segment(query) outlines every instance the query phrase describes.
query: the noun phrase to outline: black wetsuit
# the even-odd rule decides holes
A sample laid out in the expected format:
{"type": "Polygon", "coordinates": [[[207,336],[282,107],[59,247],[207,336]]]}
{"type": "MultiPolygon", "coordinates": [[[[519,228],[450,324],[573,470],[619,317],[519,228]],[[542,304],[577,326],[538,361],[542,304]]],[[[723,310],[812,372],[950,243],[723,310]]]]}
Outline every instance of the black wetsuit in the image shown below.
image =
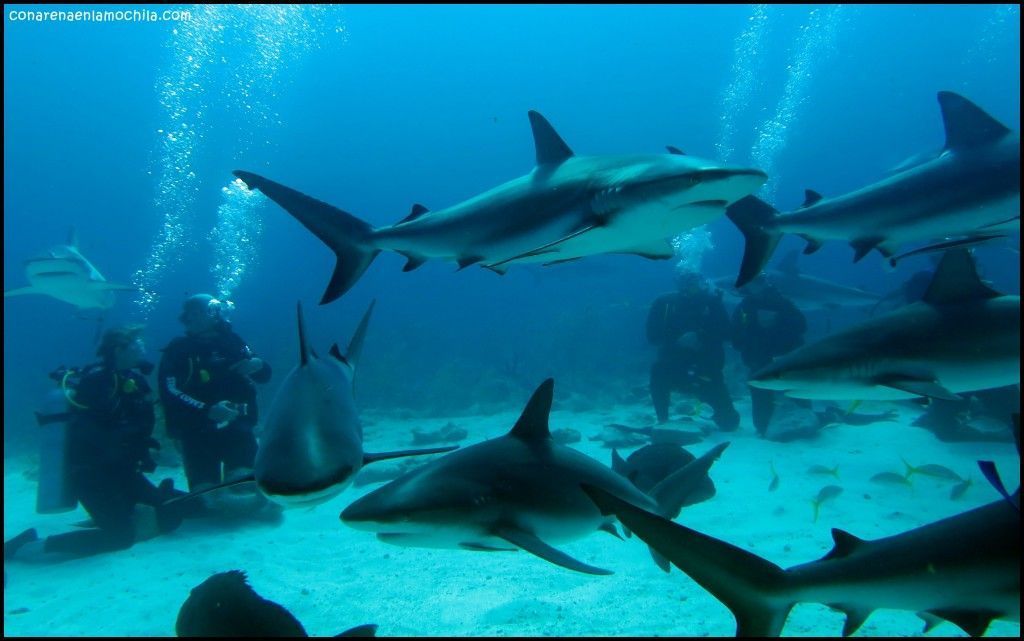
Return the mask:
{"type": "Polygon", "coordinates": [[[92,518],[96,527],[50,536],[44,542],[44,551],[86,556],[130,547],[136,540],[133,512],[136,504],[145,504],[157,508],[158,528],[163,532],[173,530],[181,521],[175,510],[160,507],[165,500],[181,493],[155,487],[143,474],[156,468],[148,450],[159,446],[152,438],[154,419],[152,391],[144,376],[136,370],[116,370],[103,366],[93,366],[84,372],[72,396],[68,433],[66,470],[79,501],[92,518]]]}
{"type": "Polygon", "coordinates": [[[235,469],[253,467],[257,449],[254,429],[258,419],[257,397],[254,382],[265,383],[271,378],[271,368],[265,361],[261,369],[249,376],[234,372],[231,367],[254,355],[244,341],[223,321],[214,333],[200,335],[188,335],[176,338],[164,349],[158,373],[160,394],[164,409],[168,434],[181,442],[183,461],[190,491],[200,484],[220,484],[223,480],[221,463],[226,474],[235,469]],[[233,402],[242,410],[235,420],[220,429],[208,416],[209,407],[223,401],[233,402]]]}
{"type": "Polygon", "coordinates": [[[662,295],[652,303],[647,321],[647,337],[650,343],[658,347],[658,356],[650,370],[650,392],[659,423],[667,421],[671,391],[678,391],[695,395],[699,400],[711,406],[714,412],[713,420],[721,430],[735,430],[739,424],[739,416],[734,407],[723,378],[724,358],[724,342],[728,336],[728,318],[720,294],[716,295],[705,291],[701,291],[690,296],[677,292],[662,295]],[[697,346],[692,349],[681,346],[676,342],[687,332],[696,332],[697,346]]]}
{"type": "MultiPolygon", "coordinates": [[[[806,318],[793,303],[774,290],[770,289],[744,297],[734,311],[732,319],[732,342],[751,373],[771,363],[773,357],[788,353],[802,345],[806,326],[806,318]],[[765,311],[775,316],[770,322],[765,322],[765,311]]],[[[750,387],[753,423],[758,434],[766,434],[775,407],[775,391],[750,387]]]]}

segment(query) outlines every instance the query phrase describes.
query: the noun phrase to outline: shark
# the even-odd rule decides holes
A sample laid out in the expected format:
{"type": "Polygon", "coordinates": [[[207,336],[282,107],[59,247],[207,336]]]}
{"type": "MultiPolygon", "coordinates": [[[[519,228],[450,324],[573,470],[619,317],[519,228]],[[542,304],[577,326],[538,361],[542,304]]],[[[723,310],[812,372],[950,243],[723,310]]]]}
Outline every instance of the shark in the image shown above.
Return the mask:
{"type": "Polygon", "coordinates": [[[82,255],[78,248],[77,232],[73,228],[69,233],[67,244],[54,246],[45,253],[25,261],[25,271],[29,286],[5,291],[4,298],[25,295],[45,295],[73,305],[80,309],[110,309],[115,303],[115,291],[137,291],[134,286],[108,282],[91,262],[82,255]]]}
{"type": "Polygon", "coordinates": [[[981,281],[968,248],[953,248],[943,255],[923,299],[800,347],[778,358],[752,374],[748,383],[754,387],[779,391],[796,398],[844,400],[895,400],[922,397],[959,400],[957,393],[1020,384],[1020,297],[1000,294],[981,281]]]}
{"type": "Polygon", "coordinates": [[[877,182],[831,199],[809,189],[802,207],[784,214],[752,195],[730,205],[727,215],[740,229],[747,241],[736,286],[741,287],[752,280],[769,260],[783,233],[797,234],[806,239],[805,255],[817,251],[826,240],[844,240],[853,247],[855,263],[874,249],[888,259],[902,243],[942,240],[935,248],[946,249],[957,244],[968,246],[1020,229],[1020,132],[1012,131],[968,99],[949,90],[937,93],[946,134],[945,146],[937,152],[921,155],[877,182]]]}
{"type": "Polygon", "coordinates": [[[823,603],[846,614],[843,635],[855,633],[876,608],[915,610],[927,623],[926,631],[947,620],[974,636],[983,634],[993,619],[1020,620],[1020,513],[1004,499],[889,537],[866,541],[840,529],[832,529],[834,548],[821,559],[786,569],[741,548],[672,521],[594,486],[583,485],[581,489],[594,501],[603,515],[614,516],[627,528],[728,607],[737,621],[736,636],[779,636],[791,609],[799,602],[823,603]]]}
{"type": "Polygon", "coordinates": [[[742,297],[754,290],[763,282],[771,284],[784,296],[802,310],[833,310],[876,305],[882,297],[875,293],[820,278],[800,271],[798,264],[799,252],[793,251],[775,265],[774,269],[767,270],[742,288],[734,287],[735,279],[731,276],[714,279],[712,284],[734,297],[742,297]]]}
{"type": "Polygon", "coordinates": [[[638,489],[629,479],[570,447],[558,444],[550,437],[549,418],[555,383],[549,378],[538,387],[509,433],[444,455],[366,494],[341,511],[340,520],[354,529],[374,532],[381,542],[403,546],[461,549],[475,551],[527,551],[555,565],[587,574],[611,574],[608,570],[582,563],[551,544],[573,541],[599,529],[619,536],[612,519],[602,515],[579,487],[583,481],[605,489],[608,493],[674,518],[685,500],[705,476],[708,467],[726,445],[720,445],[715,453],[670,475],[645,493],[638,489]]]}
{"type": "Polygon", "coordinates": [[[676,153],[661,154],[577,156],[542,114],[528,111],[536,149],[536,166],[531,172],[449,207],[432,211],[417,203],[406,217],[391,226],[375,227],[349,213],[259,175],[238,169],[233,173],[251,189],[259,190],[289,213],[337,254],[337,264],[320,304],[332,302],[353,287],[377,255],[386,249],[407,257],[403,272],[415,269],[430,259],[454,260],[460,269],[477,264],[503,275],[514,264],[541,263],[546,266],[600,254],[632,254],[651,259],[669,259],[675,254],[669,238],[722,216],[728,206],[759,188],[768,177],[759,169],[725,166],[716,162],[676,153]]]}
{"type": "Polygon", "coordinates": [[[410,456],[450,452],[458,446],[371,453],[364,451],[363,432],[353,393],[354,378],[368,326],[376,301],[372,301],[361,320],[344,354],[336,344],[332,345],[327,356],[320,358],[307,343],[301,303],[297,304],[299,347],[299,364],[289,372],[275,395],[260,436],[253,473],[173,499],[169,502],[183,500],[212,491],[241,484],[254,483],[262,494],[271,500],[286,507],[312,507],[334,498],[350,485],[358,472],[366,465],[379,461],[410,456]]]}

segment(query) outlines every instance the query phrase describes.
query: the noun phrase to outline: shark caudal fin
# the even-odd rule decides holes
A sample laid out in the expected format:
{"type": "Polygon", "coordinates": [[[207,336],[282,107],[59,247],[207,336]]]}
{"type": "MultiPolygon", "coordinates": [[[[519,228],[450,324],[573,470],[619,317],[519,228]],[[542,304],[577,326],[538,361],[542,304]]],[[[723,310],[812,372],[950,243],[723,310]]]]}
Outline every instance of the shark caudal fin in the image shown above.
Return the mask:
{"type": "Polygon", "coordinates": [[[777,210],[767,203],[754,196],[746,196],[727,207],[726,214],[742,233],[745,239],[745,247],[739,275],[735,284],[738,289],[755,278],[762,270],[771,257],[781,238],[782,234],[775,229],[774,223],[777,210]]]}
{"type": "Polygon", "coordinates": [[[603,514],[614,514],[622,524],[693,579],[730,609],[737,620],[737,636],[779,636],[790,610],[796,604],[784,595],[786,584],[785,571],[764,559],[730,544],[685,527],[622,500],[599,488],[583,483],[582,488],[592,499],[603,514]]]}
{"type": "Polygon", "coordinates": [[[373,229],[369,224],[344,211],[285,186],[250,172],[237,170],[232,173],[244,182],[251,189],[257,189],[283,208],[335,252],[337,259],[335,270],[320,302],[325,304],[336,300],[353,287],[380,251],[369,242],[373,229]]]}

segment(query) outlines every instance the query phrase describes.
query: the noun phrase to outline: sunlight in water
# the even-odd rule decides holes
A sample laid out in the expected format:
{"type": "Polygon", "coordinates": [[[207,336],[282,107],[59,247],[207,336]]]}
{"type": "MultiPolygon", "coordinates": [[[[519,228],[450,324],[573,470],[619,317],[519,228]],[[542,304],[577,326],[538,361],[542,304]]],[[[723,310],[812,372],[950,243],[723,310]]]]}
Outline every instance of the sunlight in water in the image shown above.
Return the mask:
{"type": "Polygon", "coordinates": [[[758,127],[751,155],[754,166],[768,173],[769,179],[762,188],[760,196],[769,202],[773,200],[778,184],[778,175],[774,168],[774,164],[787,143],[789,130],[797,118],[809,95],[809,84],[820,66],[836,48],[837,35],[845,18],[842,5],[816,7],[810,8],[807,21],[800,29],[800,34],[794,48],[795,54],[787,68],[787,78],[774,116],[765,121],[758,127]]]}
{"type": "MultiPolygon", "coordinates": [[[[157,184],[154,205],[160,225],[144,266],[136,272],[132,281],[141,291],[136,300],[138,313],[146,319],[158,301],[157,284],[196,242],[196,207],[203,183],[197,175],[197,157],[204,149],[214,122],[220,131],[226,122],[237,134],[232,139],[232,158],[255,153],[270,158],[274,130],[282,123],[275,107],[286,77],[285,69],[325,41],[344,41],[345,33],[338,13],[322,6],[220,5],[195,5],[189,9],[191,19],[180,23],[171,33],[166,46],[169,52],[167,66],[155,86],[164,127],[156,131],[158,137],[151,172],[157,184]]],[[[212,271],[219,284],[236,287],[258,240],[260,227],[247,198],[225,195],[216,220],[219,227],[230,216],[226,229],[216,229],[208,237],[214,242],[216,258],[212,271]]],[[[234,193],[229,185],[224,194],[234,193]]]]}
{"type": "Polygon", "coordinates": [[[759,83],[764,51],[765,35],[767,31],[769,5],[760,4],[752,6],[752,11],[745,28],[736,39],[732,72],[732,80],[722,94],[722,112],[720,118],[721,126],[718,141],[716,142],[717,160],[728,162],[734,151],[734,140],[737,117],[749,103],[755,88],[759,83]]]}

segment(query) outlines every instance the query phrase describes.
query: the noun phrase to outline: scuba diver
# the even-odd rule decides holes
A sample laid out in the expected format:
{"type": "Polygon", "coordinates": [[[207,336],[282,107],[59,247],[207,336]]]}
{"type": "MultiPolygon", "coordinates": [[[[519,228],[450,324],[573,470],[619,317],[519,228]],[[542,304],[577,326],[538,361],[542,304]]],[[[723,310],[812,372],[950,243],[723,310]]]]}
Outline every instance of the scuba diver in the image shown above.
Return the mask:
{"type": "MultiPolygon", "coordinates": [[[[749,291],[733,312],[732,323],[732,342],[750,372],[754,372],[770,363],[774,357],[787,353],[802,345],[807,325],[805,316],[791,301],[785,298],[766,277],[752,282],[744,288],[749,291]]],[[[758,435],[765,438],[775,407],[775,391],[750,387],[753,424],[758,435]]]]}
{"type": "Polygon", "coordinates": [[[144,374],[153,367],[144,361],[145,347],[141,336],[142,326],[126,326],[105,331],[97,352],[101,362],[79,370],[59,370],[52,377],[59,378],[69,407],[67,412],[58,416],[40,417],[40,423],[62,421],[66,425],[61,484],[73,493],[62,509],[73,509],[79,501],[91,517],[94,527],[51,536],[41,540],[33,527],[4,543],[5,560],[15,557],[40,560],[83,557],[131,547],[134,543],[176,529],[186,514],[182,505],[164,505],[165,501],[186,494],[173,488],[173,481],[169,477],[155,487],[145,475],[157,467],[149,451],[161,447],[152,437],[155,420],[153,394],[144,374]]]}
{"type": "Polygon", "coordinates": [[[254,429],[258,419],[258,413],[255,383],[266,383],[271,377],[270,364],[255,356],[245,341],[233,331],[227,317],[234,305],[219,300],[208,294],[196,294],[185,300],[179,320],[185,326],[185,335],[175,338],[164,348],[158,372],[160,397],[163,403],[168,435],[179,443],[190,492],[220,484],[225,480],[252,473],[257,449],[254,429]]]}
{"type": "Polygon", "coordinates": [[[722,292],[712,293],[705,278],[697,272],[687,271],[677,277],[677,291],[665,294],[653,301],[648,316],[646,330],[648,341],[658,347],[658,355],[650,370],[650,392],[658,422],[662,424],[667,422],[671,391],[678,391],[694,395],[713,409],[713,421],[723,432],[738,429],[740,418],[734,407],[723,377],[724,359],[724,343],[728,335],[728,318],[722,300],[722,292]]]}

